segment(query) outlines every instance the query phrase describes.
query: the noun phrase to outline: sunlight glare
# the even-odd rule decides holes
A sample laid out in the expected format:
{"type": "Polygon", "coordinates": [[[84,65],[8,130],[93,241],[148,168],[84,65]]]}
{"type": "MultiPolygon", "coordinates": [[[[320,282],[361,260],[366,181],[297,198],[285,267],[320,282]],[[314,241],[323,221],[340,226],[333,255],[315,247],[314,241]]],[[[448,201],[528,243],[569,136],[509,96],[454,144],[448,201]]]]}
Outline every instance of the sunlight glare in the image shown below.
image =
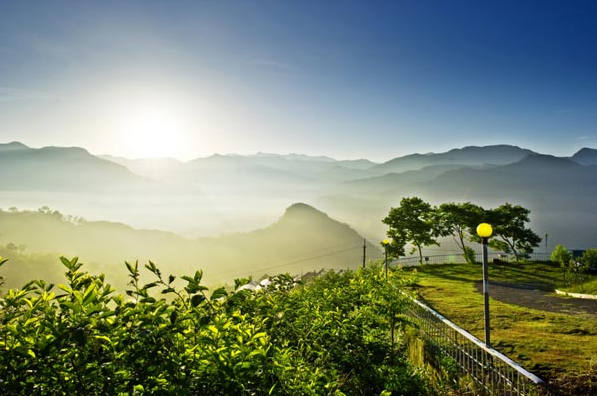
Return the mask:
{"type": "Polygon", "coordinates": [[[123,132],[126,137],[126,142],[128,149],[132,156],[139,158],[154,157],[179,157],[184,148],[184,141],[183,136],[185,131],[184,118],[182,112],[173,105],[162,101],[142,101],[132,108],[123,127],[123,132]]]}

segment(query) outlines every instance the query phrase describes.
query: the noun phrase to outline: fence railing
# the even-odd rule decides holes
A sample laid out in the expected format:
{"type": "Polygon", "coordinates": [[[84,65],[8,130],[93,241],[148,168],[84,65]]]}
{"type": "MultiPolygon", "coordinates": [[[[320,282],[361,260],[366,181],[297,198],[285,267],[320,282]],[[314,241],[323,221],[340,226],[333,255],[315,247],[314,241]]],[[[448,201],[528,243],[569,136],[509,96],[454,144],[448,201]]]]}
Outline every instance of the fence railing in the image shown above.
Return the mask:
{"type": "MultiPolygon", "coordinates": [[[[462,263],[466,262],[462,253],[454,253],[452,254],[430,255],[423,255],[423,264],[453,264],[462,263]]],[[[392,260],[391,265],[396,265],[401,264],[409,266],[418,265],[420,261],[420,256],[414,256],[400,257],[397,259],[392,260]]],[[[488,254],[488,258],[493,261],[498,261],[507,262],[514,261],[513,255],[500,252],[492,252],[488,254]]],[[[529,259],[535,261],[548,261],[550,258],[548,253],[531,253],[529,259]]],[[[480,262],[482,260],[482,256],[480,253],[475,255],[476,261],[480,262]]]]}
{"type": "Polygon", "coordinates": [[[440,314],[419,301],[409,297],[409,314],[418,325],[420,333],[429,343],[436,353],[452,358],[456,363],[460,372],[467,374],[483,389],[489,394],[516,395],[543,394],[547,392],[544,381],[501,353],[489,347],[472,335],[459,327],[440,314]]]}

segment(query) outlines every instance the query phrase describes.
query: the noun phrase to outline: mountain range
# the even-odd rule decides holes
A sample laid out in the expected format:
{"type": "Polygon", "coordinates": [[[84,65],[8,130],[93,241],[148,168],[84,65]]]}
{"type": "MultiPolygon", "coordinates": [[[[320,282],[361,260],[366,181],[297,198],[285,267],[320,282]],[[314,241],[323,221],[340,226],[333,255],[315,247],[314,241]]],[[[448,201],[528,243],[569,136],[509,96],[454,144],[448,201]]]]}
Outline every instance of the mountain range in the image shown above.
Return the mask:
{"type": "Polygon", "coordinates": [[[0,144],[0,176],[2,190],[40,190],[61,191],[110,189],[135,186],[147,183],[143,178],[132,172],[126,167],[90,154],[87,150],[77,147],[55,147],[31,148],[18,142],[0,144]]]}
{"type": "Polygon", "coordinates": [[[65,212],[78,214],[95,219],[112,219],[143,228],[159,228],[195,236],[203,236],[262,228],[273,222],[279,213],[295,201],[307,202],[350,225],[366,237],[373,240],[384,237],[384,227],[380,220],[402,197],[417,195],[433,203],[468,200],[490,207],[506,202],[521,204],[531,209],[533,226],[540,234],[549,233],[551,245],[557,242],[580,248],[593,246],[597,240],[595,204],[597,197],[597,150],[585,147],[570,157],[550,156],[512,145],[470,146],[439,153],[412,154],[377,163],[365,159],[341,161],[329,157],[288,154],[258,153],[254,155],[219,154],[187,161],[172,159],[130,159],[106,156],[97,157],[83,149],[48,147],[34,149],[17,142],[0,145],[0,207],[18,206],[32,208],[48,204],[65,212]]]}

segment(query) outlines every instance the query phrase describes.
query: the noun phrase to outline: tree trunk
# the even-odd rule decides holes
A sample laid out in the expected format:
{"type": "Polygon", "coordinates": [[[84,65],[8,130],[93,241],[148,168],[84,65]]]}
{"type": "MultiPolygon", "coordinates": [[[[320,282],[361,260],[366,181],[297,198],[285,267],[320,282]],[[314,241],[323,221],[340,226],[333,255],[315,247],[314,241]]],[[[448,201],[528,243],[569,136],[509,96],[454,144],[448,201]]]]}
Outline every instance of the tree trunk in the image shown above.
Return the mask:
{"type": "Polygon", "coordinates": [[[423,263],[423,259],[421,246],[419,245],[417,245],[419,253],[420,261],[421,266],[423,263]]]}

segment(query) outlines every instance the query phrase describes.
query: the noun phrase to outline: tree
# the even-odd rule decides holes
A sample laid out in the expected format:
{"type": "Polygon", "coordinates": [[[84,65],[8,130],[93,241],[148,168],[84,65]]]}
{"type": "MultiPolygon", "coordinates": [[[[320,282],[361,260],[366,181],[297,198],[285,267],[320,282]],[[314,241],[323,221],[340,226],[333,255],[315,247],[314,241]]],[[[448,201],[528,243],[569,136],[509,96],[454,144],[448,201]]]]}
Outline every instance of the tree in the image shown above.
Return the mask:
{"type": "Polygon", "coordinates": [[[474,232],[475,227],[478,225],[483,217],[484,209],[469,202],[463,203],[445,203],[440,205],[436,213],[437,222],[442,236],[452,236],[456,244],[463,252],[465,260],[469,263],[475,263],[474,251],[465,244],[465,240],[470,239],[474,232]]]}
{"type": "MultiPolygon", "coordinates": [[[[435,238],[440,235],[440,230],[435,221],[435,209],[428,203],[417,197],[408,197],[402,199],[399,207],[391,208],[388,215],[381,221],[389,226],[387,233],[388,236],[394,239],[398,237],[397,245],[407,242],[411,243],[414,247],[410,252],[413,253],[418,250],[421,265],[423,261],[422,246],[439,245],[435,238]]],[[[404,243],[401,247],[403,251],[404,243]]]]}
{"type": "Polygon", "coordinates": [[[397,258],[405,255],[405,246],[407,245],[408,241],[406,234],[403,229],[394,229],[390,228],[387,232],[387,236],[389,237],[389,244],[383,246],[387,251],[389,257],[397,258]]]}
{"type": "Polygon", "coordinates": [[[564,281],[566,281],[566,276],[569,270],[569,266],[572,259],[572,253],[562,245],[558,244],[552,252],[550,256],[551,261],[559,263],[563,271],[564,281]]]}
{"type": "Polygon", "coordinates": [[[594,249],[587,249],[583,254],[581,259],[584,263],[586,265],[587,269],[592,269],[597,268],[597,249],[593,248],[594,249]]]}
{"type": "Polygon", "coordinates": [[[521,206],[506,203],[496,208],[485,212],[485,220],[493,226],[494,235],[489,242],[489,246],[495,249],[514,254],[516,261],[527,257],[533,250],[533,248],[538,246],[542,239],[525,225],[531,220],[529,218],[530,210],[521,206]]]}

